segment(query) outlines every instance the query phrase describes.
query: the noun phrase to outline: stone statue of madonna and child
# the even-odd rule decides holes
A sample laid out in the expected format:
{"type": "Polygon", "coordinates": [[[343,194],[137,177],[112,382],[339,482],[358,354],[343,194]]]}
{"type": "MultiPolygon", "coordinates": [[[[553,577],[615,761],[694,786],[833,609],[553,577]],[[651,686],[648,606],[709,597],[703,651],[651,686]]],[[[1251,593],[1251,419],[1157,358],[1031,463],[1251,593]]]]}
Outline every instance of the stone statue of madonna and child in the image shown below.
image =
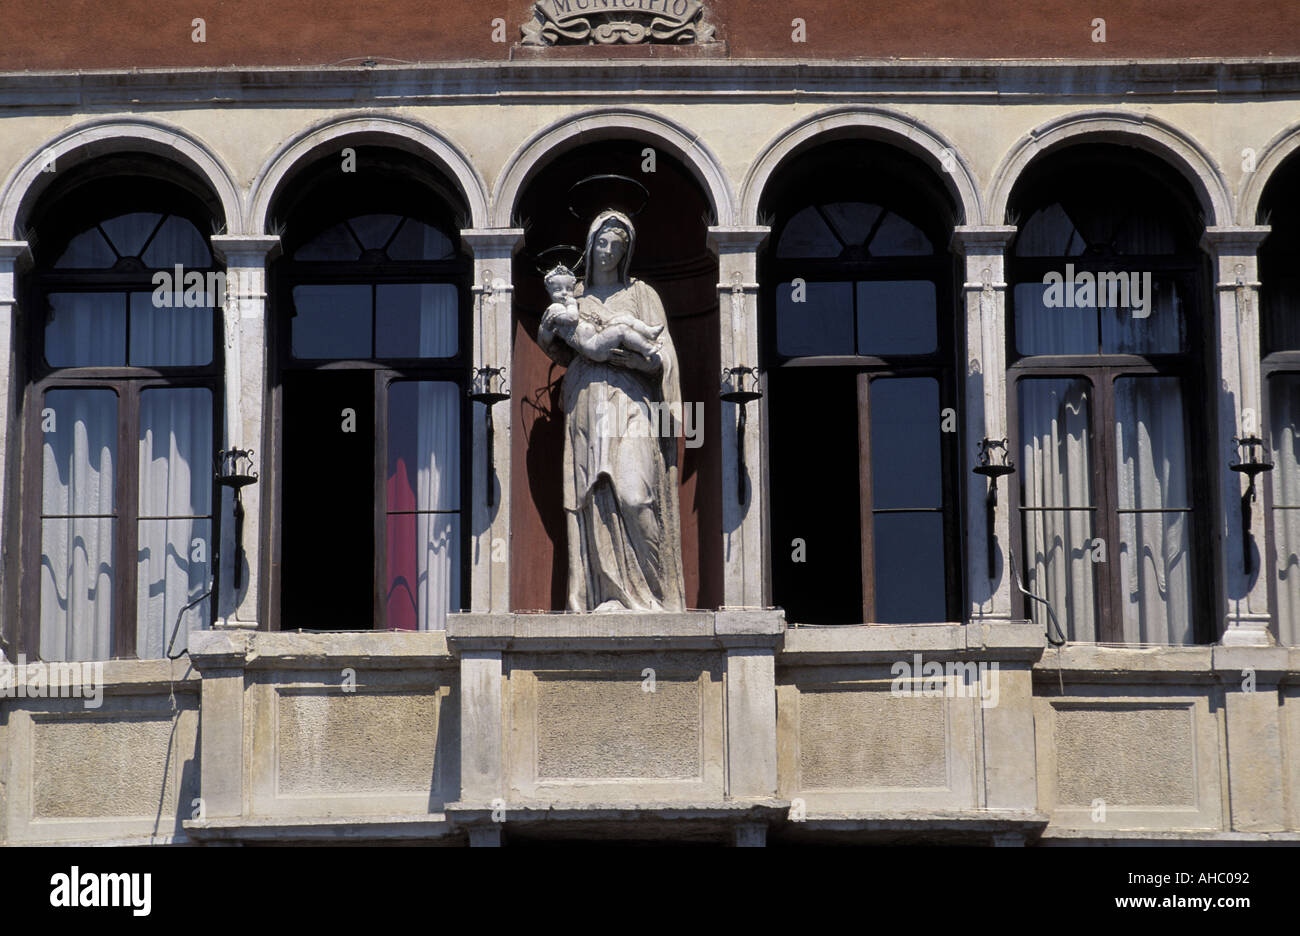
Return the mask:
{"type": "Polygon", "coordinates": [[[557,363],[567,368],[560,389],[565,422],[563,489],[568,558],[568,611],[684,611],[684,592],[680,539],[677,437],[665,414],[681,419],[680,377],[677,357],[660,297],[652,287],[628,275],[636,234],[630,218],[612,209],[599,214],[590,226],[585,245],[582,282],[563,265],[546,274],[544,283],[552,299],[537,332],[540,346],[557,363]]]}

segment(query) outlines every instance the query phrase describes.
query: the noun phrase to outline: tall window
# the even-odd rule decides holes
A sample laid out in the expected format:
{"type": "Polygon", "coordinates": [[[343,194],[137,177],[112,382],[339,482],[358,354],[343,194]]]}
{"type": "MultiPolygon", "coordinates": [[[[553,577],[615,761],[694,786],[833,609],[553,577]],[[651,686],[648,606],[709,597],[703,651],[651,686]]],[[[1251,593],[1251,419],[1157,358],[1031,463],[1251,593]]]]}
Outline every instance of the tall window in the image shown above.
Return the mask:
{"type": "Polygon", "coordinates": [[[328,208],[300,221],[277,271],[281,321],[280,338],[282,455],[279,482],[282,528],[278,552],[280,629],[440,629],[448,611],[461,609],[466,586],[468,447],[461,443],[469,414],[466,387],[468,352],[462,335],[467,312],[467,262],[458,254],[455,228],[445,216],[422,208],[419,198],[370,193],[364,197],[316,198],[328,208]]]}
{"type": "Polygon", "coordinates": [[[1269,569],[1270,596],[1279,642],[1285,645],[1300,645],[1300,274],[1295,259],[1300,249],[1300,217],[1293,207],[1300,196],[1300,164],[1293,159],[1274,173],[1261,202],[1261,214],[1272,229],[1260,249],[1262,375],[1267,428],[1274,468],[1259,485],[1264,494],[1272,534],[1265,567],[1269,569]]]}
{"type": "MultiPolygon", "coordinates": [[[[1197,245],[1198,228],[1187,197],[1163,166],[1104,148],[1085,147],[1053,157],[1024,180],[1015,206],[1022,224],[1010,260],[1012,290],[1009,323],[1013,423],[1018,429],[1020,456],[1020,551],[1029,589],[1049,601],[1071,640],[1183,644],[1212,639],[1210,577],[1205,571],[1210,533],[1202,452],[1207,452],[1203,366],[1203,263],[1197,245]]],[[[1045,624],[1042,605],[1026,603],[1035,620],[1045,624]]]]}
{"type": "Polygon", "coordinates": [[[776,217],[762,270],[764,312],[763,359],[767,370],[774,599],[796,623],[937,622],[959,619],[961,597],[954,472],[957,402],[953,368],[952,259],[946,250],[952,215],[923,170],[880,148],[843,145],[804,157],[782,174],[767,204],[776,217]]]}
{"type": "Polygon", "coordinates": [[[26,471],[35,483],[26,487],[25,562],[22,600],[23,646],[47,660],[87,660],[119,657],[160,658],[176,632],[173,655],[185,648],[188,632],[208,623],[211,605],[204,600],[185,610],[210,589],[213,557],[213,451],[220,368],[217,318],[209,290],[213,260],[205,234],[212,222],[195,198],[166,184],[113,177],[83,186],[42,212],[30,296],[38,314],[29,318],[26,471]]]}

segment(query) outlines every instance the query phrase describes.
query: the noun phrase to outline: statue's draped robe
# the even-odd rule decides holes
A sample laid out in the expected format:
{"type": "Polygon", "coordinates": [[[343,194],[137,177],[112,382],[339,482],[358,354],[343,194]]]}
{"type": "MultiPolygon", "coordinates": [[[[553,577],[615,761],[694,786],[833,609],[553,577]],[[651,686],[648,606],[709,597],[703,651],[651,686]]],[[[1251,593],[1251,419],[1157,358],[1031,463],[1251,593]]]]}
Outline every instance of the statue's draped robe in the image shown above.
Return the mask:
{"type": "MultiPolygon", "coordinates": [[[[560,393],[566,418],[563,489],[568,545],[568,609],[574,611],[626,609],[646,611],[682,611],[685,606],[680,540],[677,445],[680,433],[681,399],[677,357],[667,328],[662,332],[662,372],[650,373],[610,363],[593,362],[556,340],[545,349],[567,367],[560,393]]],[[[628,313],[653,326],[668,324],[660,299],[652,288],[632,278],[630,284],[604,301],[579,294],[579,308],[603,316],[628,313]]]]}

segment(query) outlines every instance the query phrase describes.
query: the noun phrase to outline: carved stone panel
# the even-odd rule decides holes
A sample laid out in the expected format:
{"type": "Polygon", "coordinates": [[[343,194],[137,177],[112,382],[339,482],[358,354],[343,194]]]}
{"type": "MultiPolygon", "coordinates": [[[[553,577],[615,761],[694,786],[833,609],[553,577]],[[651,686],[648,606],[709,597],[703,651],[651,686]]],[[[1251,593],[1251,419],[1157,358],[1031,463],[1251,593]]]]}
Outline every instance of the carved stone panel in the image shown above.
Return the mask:
{"type": "Polygon", "coordinates": [[[524,46],[644,44],[683,44],[713,42],[714,27],[704,21],[704,12],[701,0],[539,0],[533,6],[533,19],[521,25],[524,46]]]}

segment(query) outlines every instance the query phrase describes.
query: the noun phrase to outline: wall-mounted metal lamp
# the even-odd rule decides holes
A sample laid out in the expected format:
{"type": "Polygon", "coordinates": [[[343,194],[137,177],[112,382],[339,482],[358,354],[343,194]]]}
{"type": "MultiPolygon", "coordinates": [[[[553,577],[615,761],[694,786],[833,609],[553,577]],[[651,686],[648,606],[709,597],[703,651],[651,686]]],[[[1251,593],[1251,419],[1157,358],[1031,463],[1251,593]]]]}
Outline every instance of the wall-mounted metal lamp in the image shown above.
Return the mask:
{"type": "Polygon", "coordinates": [[[1263,439],[1255,436],[1240,437],[1231,439],[1238,451],[1236,461],[1229,464],[1230,469],[1246,476],[1248,480],[1247,490],[1242,496],[1241,504],[1243,551],[1243,563],[1245,574],[1250,575],[1253,570],[1253,560],[1250,537],[1251,525],[1251,504],[1256,500],[1256,479],[1259,474],[1273,470],[1274,464],[1263,460],[1263,439]]]}
{"type": "Polygon", "coordinates": [[[986,437],[978,443],[979,462],[973,469],[974,473],[988,478],[988,491],[986,497],[986,525],[988,576],[992,580],[996,575],[995,557],[995,548],[996,544],[995,527],[997,500],[997,482],[999,478],[1015,473],[1016,469],[1010,459],[1007,439],[993,440],[986,437]],[[995,449],[999,454],[995,455],[995,449]]]}
{"type": "Polygon", "coordinates": [[[232,449],[218,451],[214,460],[216,481],[222,486],[231,488],[233,492],[235,529],[234,536],[236,553],[232,573],[233,586],[237,589],[241,586],[243,557],[242,536],[244,513],[241,497],[241,488],[258,482],[258,474],[253,469],[253,450],[232,449]]]}
{"type": "Polygon", "coordinates": [[[485,404],[486,458],[485,456],[487,502],[488,506],[493,506],[495,502],[493,478],[494,472],[494,440],[493,405],[510,399],[510,392],[505,384],[504,367],[483,367],[476,368],[468,395],[471,400],[485,404]]]}
{"type": "Polygon", "coordinates": [[[720,394],[721,401],[735,403],[738,409],[736,437],[737,455],[737,489],[738,503],[743,504],[745,499],[745,480],[746,474],[744,440],[748,402],[760,399],[763,394],[759,384],[759,372],[757,367],[737,366],[723,370],[720,394]]]}

